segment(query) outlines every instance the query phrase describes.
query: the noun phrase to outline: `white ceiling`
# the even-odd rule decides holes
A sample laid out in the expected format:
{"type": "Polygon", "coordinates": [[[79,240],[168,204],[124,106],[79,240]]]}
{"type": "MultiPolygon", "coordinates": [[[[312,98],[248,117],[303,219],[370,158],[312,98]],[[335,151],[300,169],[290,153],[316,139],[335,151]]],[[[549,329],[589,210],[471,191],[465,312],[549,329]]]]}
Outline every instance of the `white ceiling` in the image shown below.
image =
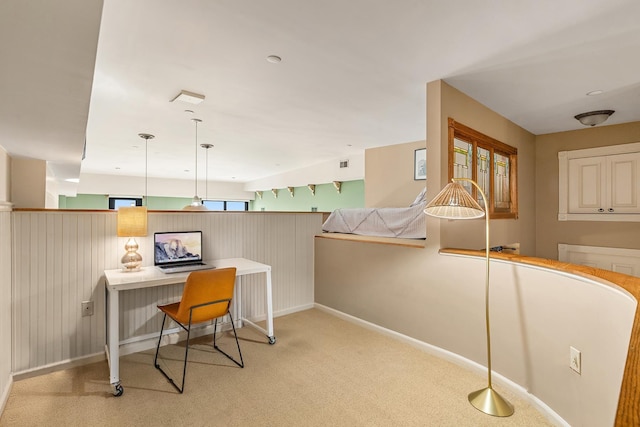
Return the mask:
{"type": "MultiPolygon", "coordinates": [[[[10,154],[51,160],[78,174],[86,125],[86,158],[81,164],[82,173],[144,175],[144,141],[137,136],[142,131],[156,136],[149,144],[148,176],[194,179],[195,131],[192,116],[203,120],[198,129],[198,144],[211,143],[208,172],[210,180],[246,182],[362,151],[367,148],[421,140],[426,138],[426,82],[442,79],[533,133],[541,134],[582,128],[572,116],[589,110],[616,109],[606,125],[640,120],[640,3],[636,0],[448,0],[306,0],[105,0],[99,29],[101,0],[3,1],[0,7],[0,54],[5,59],[0,70],[0,92],[7,101],[0,102],[0,143],[10,154]],[[205,95],[205,101],[197,106],[169,101],[183,89],[205,95]],[[265,60],[268,55],[280,55],[283,61],[275,65],[265,60]],[[604,90],[600,96],[585,96],[591,90],[604,90]],[[95,55],[95,74],[90,66],[95,55]]],[[[198,147],[199,169],[205,164],[205,151],[198,147]]]]}

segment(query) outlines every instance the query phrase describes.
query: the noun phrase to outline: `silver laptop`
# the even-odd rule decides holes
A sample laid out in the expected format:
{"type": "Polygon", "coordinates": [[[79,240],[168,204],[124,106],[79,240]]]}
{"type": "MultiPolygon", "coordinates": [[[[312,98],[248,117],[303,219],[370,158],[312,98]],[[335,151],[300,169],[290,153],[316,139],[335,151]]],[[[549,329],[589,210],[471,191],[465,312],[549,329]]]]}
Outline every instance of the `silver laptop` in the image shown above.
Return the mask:
{"type": "Polygon", "coordinates": [[[187,272],[215,268],[207,264],[202,261],[202,231],[186,231],[184,232],[158,232],[154,233],[154,265],[165,273],[174,273],[187,272]]]}

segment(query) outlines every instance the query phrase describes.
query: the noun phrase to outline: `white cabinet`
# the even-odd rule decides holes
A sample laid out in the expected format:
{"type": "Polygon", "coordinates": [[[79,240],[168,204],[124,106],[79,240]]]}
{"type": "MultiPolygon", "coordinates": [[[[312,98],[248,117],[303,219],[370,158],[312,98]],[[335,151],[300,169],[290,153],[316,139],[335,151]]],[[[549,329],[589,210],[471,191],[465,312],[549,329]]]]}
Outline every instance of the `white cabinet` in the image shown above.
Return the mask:
{"type": "Polygon", "coordinates": [[[640,213],[640,185],[638,185],[638,179],[640,175],[640,153],[628,153],[598,157],[590,157],[573,159],[569,159],[568,181],[569,213],[640,213]]]}
{"type": "Polygon", "coordinates": [[[640,221],[640,142],[592,149],[559,152],[559,220],[618,221],[640,221]]]}

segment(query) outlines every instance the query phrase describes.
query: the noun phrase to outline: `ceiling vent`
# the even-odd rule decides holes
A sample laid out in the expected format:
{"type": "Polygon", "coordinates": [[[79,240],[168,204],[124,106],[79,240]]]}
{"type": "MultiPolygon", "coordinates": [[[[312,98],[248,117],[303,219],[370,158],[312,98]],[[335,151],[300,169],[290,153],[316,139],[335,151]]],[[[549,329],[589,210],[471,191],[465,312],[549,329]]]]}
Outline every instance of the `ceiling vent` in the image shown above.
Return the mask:
{"type": "Polygon", "coordinates": [[[348,168],[349,164],[348,160],[343,160],[341,161],[340,162],[340,166],[338,167],[343,168],[348,168]]]}

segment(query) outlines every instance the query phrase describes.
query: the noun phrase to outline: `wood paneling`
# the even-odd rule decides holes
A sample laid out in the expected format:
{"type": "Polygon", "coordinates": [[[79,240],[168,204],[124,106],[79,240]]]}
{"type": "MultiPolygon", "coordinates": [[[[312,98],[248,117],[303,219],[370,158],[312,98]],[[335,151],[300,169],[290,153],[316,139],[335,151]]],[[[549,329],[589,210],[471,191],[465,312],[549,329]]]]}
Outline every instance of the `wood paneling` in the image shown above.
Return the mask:
{"type": "MultiPolygon", "coordinates": [[[[125,238],[116,238],[116,215],[112,212],[32,211],[13,212],[14,287],[13,304],[14,355],[13,372],[21,372],[102,352],[105,344],[105,298],[103,270],[119,268],[119,261],[124,252],[125,238]],[[94,300],[94,316],[81,317],[81,302],[94,300]]],[[[149,236],[137,238],[144,265],[153,265],[153,231],[203,230],[203,256],[208,259],[238,257],[249,258],[272,266],[274,314],[291,311],[313,304],[313,235],[321,233],[322,214],[304,213],[279,213],[149,212],[149,236]]],[[[158,302],[176,301],[181,297],[182,285],[123,292],[120,296],[120,340],[159,332],[161,319],[157,312],[158,302]]],[[[247,317],[260,319],[265,317],[263,277],[243,277],[244,312],[247,317]]]]}

